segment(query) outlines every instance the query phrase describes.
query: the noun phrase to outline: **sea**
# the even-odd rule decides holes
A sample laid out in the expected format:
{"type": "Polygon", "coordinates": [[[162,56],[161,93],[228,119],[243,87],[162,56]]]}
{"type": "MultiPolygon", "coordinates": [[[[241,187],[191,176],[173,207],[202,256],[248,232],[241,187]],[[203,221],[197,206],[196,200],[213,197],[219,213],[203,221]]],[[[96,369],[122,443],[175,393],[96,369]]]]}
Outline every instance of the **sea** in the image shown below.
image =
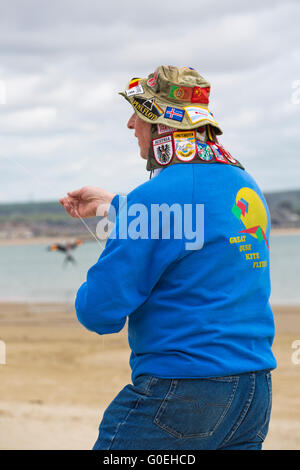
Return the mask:
{"type": "MultiPolygon", "coordinates": [[[[51,252],[47,250],[47,245],[40,244],[5,246],[0,246],[0,301],[11,301],[35,303],[40,302],[74,303],[77,290],[86,279],[87,270],[96,263],[105,246],[104,242],[91,241],[85,243],[72,252],[77,264],[64,263],[65,254],[58,252],[51,252]]],[[[270,256],[271,278],[271,305],[300,305],[300,234],[286,235],[273,234],[270,240],[270,256]]]]}

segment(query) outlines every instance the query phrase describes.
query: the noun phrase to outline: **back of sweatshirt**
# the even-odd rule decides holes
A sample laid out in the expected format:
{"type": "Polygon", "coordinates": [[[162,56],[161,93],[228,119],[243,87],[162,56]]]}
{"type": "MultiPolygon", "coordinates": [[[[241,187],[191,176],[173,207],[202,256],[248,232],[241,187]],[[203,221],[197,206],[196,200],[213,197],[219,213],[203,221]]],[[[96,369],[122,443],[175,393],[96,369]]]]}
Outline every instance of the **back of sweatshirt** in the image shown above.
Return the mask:
{"type": "Polygon", "coordinates": [[[114,197],[111,208],[117,212],[115,227],[98,261],[88,272],[86,281],[79,289],[75,305],[79,321],[89,329],[100,334],[116,333],[123,328],[128,316],[128,339],[131,350],[130,363],[133,381],[138,375],[148,374],[164,378],[193,378],[227,376],[252,371],[276,368],[276,362],[271,348],[274,337],[274,320],[269,302],[270,290],[269,251],[270,217],[266,202],[257,184],[247,172],[235,166],[223,164],[183,164],[167,166],[156,176],[131,192],[121,207],[119,196],[114,197]],[[166,209],[170,217],[163,222],[157,215],[160,209],[166,209]]]}

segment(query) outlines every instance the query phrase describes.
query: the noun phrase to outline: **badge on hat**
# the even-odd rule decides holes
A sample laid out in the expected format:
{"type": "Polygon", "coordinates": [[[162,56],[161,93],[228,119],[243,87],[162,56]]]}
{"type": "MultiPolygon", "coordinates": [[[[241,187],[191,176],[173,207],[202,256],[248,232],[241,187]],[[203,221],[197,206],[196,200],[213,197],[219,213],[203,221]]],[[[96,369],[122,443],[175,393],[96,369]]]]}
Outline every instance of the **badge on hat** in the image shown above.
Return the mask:
{"type": "Polygon", "coordinates": [[[195,131],[183,131],[181,132],[174,132],[173,135],[174,141],[175,153],[178,159],[184,162],[193,160],[197,153],[196,142],[195,131]]]}
{"type": "Polygon", "coordinates": [[[204,161],[209,161],[213,160],[214,155],[212,151],[209,146],[205,143],[201,142],[197,140],[197,149],[199,158],[204,161]]]}
{"type": "Polygon", "coordinates": [[[209,102],[210,87],[194,87],[191,101],[193,103],[199,103],[208,104],[209,102]]]}
{"type": "Polygon", "coordinates": [[[138,94],[142,94],[144,93],[144,89],[143,89],[142,85],[139,84],[135,86],[131,88],[130,88],[127,90],[125,90],[126,95],[129,96],[133,96],[138,94]]]}
{"type": "Polygon", "coordinates": [[[163,114],[163,110],[155,103],[154,98],[150,98],[148,99],[140,100],[144,103],[141,103],[148,109],[153,112],[154,112],[159,115],[163,114]]]}
{"type": "Polygon", "coordinates": [[[154,72],[152,77],[147,80],[147,85],[152,88],[153,87],[156,85],[157,79],[158,76],[156,72],[154,72]]]}
{"type": "Polygon", "coordinates": [[[138,97],[134,97],[132,104],[133,107],[142,114],[152,121],[157,119],[157,118],[163,114],[163,110],[155,103],[154,98],[144,99],[138,97]]]}
{"type": "Polygon", "coordinates": [[[170,163],[173,157],[174,152],[173,150],[173,146],[172,137],[173,136],[169,135],[158,139],[154,139],[152,142],[154,158],[158,164],[164,166],[170,163]]]}
{"type": "Polygon", "coordinates": [[[203,107],[197,106],[186,106],[184,108],[186,112],[191,123],[194,124],[205,120],[210,122],[216,125],[218,125],[213,116],[211,112],[207,109],[203,107]]]}
{"type": "Polygon", "coordinates": [[[184,110],[177,108],[167,106],[164,116],[165,118],[182,122],[185,112],[184,110]]]}
{"type": "Polygon", "coordinates": [[[191,102],[193,92],[193,88],[189,87],[181,86],[177,86],[171,85],[173,86],[170,86],[168,97],[171,98],[183,101],[190,102],[191,102]]]}
{"type": "Polygon", "coordinates": [[[130,89],[138,85],[139,83],[140,78],[134,78],[130,80],[128,87],[130,89]]]}

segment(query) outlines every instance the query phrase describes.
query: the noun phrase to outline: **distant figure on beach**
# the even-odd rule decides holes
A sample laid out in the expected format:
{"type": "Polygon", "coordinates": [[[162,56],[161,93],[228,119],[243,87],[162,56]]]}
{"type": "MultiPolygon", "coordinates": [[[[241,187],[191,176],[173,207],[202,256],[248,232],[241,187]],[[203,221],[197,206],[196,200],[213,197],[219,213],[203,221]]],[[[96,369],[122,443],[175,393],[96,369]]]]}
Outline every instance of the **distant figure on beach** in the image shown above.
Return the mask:
{"type": "Polygon", "coordinates": [[[48,251],[60,251],[66,254],[63,262],[63,265],[65,265],[69,262],[76,264],[75,258],[71,255],[71,251],[72,251],[80,245],[82,244],[82,240],[79,240],[79,239],[72,243],[64,243],[66,244],[59,243],[53,244],[48,247],[48,251]]]}
{"type": "MultiPolygon", "coordinates": [[[[146,160],[150,179],[124,196],[89,186],[70,192],[59,201],[72,217],[104,216],[111,223],[112,229],[97,263],[89,269],[86,280],[78,290],[75,305],[78,320],[88,329],[101,335],[120,332],[128,319],[128,341],[131,349],[130,364],[132,382],[122,389],[105,410],[93,450],[234,450],[260,450],[268,432],[272,405],[272,371],[277,365],[272,350],[275,329],[273,314],[270,304],[270,268],[269,264],[270,216],[266,201],[257,183],[240,162],[228,152],[218,140],[222,132],[214,114],[209,109],[210,83],[191,67],[160,66],[146,78],[133,78],[121,94],[134,109],[127,125],[137,138],[141,157],[146,160]]],[[[224,89],[233,95],[234,91],[227,82],[224,89]]]]}

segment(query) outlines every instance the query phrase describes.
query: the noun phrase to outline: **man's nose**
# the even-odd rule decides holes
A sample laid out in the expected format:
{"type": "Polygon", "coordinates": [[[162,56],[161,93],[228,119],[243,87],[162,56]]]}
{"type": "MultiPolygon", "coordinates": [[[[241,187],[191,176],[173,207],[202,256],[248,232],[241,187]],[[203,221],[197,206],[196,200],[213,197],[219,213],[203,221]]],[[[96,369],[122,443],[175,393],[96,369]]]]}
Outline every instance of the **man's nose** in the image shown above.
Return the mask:
{"type": "Polygon", "coordinates": [[[135,118],[136,116],[134,112],[128,121],[127,126],[130,129],[134,129],[135,127],[134,128],[135,122],[135,118]]]}

